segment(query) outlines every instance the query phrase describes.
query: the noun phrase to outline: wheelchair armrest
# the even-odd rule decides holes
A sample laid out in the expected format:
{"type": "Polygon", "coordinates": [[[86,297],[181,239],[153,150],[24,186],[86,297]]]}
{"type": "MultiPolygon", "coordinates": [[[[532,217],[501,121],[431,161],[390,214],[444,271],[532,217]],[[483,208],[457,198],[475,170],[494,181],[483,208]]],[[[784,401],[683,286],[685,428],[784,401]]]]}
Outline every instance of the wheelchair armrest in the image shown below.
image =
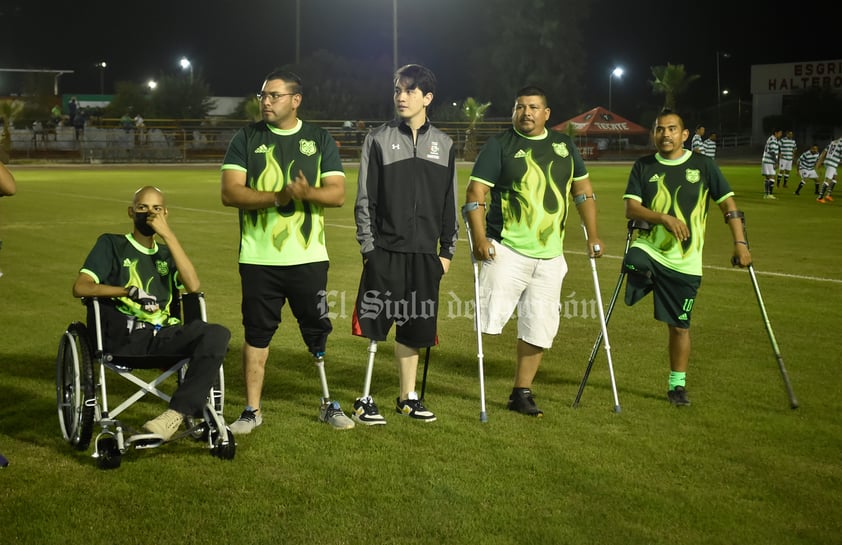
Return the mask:
{"type": "Polygon", "coordinates": [[[185,323],[196,320],[207,321],[207,317],[205,301],[205,296],[203,292],[194,292],[190,293],[185,293],[181,295],[181,303],[183,319],[185,323]]]}

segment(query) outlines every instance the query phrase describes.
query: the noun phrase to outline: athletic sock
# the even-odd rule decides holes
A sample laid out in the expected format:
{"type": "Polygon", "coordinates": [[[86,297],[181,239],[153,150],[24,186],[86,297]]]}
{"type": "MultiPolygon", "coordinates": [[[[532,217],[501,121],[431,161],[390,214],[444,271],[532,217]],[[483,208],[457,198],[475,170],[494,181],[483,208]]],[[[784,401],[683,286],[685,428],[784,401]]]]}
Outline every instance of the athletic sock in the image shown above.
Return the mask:
{"type": "Polygon", "coordinates": [[[681,372],[671,371],[669,377],[669,390],[674,390],[678,386],[685,387],[686,381],[686,372],[681,372]]]}
{"type": "Polygon", "coordinates": [[[778,174],[776,182],[778,187],[780,187],[781,183],[781,176],[779,175],[778,174]]]}
{"type": "Polygon", "coordinates": [[[783,187],[787,188],[788,180],[789,176],[788,175],[784,175],[783,180],[783,187]]]}
{"type": "Polygon", "coordinates": [[[827,183],[823,183],[821,186],[820,192],[819,195],[819,199],[823,199],[828,188],[828,184],[827,183]]]}
{"type": "Polygon", "coordinates": [[[817,195],[819,194],[819,190],[820,186],[819,182],[815,181],[817,182],[814,182],[815,186],[815,194],[817,195]]]}
{"type": "Polygon", "coordinates": [[[798,195],[800,194],[800,190],[802,189],[805,184],[805,182],[803,181],[801,181],[798,186],[796,190],[795,189],[795,194],[798,195]]]}

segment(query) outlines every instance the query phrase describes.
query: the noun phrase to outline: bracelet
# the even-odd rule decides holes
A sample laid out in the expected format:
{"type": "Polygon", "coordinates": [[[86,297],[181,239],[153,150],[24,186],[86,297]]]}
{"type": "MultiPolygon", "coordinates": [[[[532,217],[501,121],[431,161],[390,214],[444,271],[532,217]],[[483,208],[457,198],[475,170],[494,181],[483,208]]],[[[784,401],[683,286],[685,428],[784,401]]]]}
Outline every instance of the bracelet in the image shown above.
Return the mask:
{"type": "Polygon", "coordinates": [[[279,195],[279,192],[275,192],[274,195],[274,206],[278,208],[282,207],[281,206],[278,199],[279,195]]]}
{"type": "Polygon", "coordinates": [[[748,243],[745,241],[735,241],[735,244],[742,244],[746,246],[748,246],[748,243]]]}

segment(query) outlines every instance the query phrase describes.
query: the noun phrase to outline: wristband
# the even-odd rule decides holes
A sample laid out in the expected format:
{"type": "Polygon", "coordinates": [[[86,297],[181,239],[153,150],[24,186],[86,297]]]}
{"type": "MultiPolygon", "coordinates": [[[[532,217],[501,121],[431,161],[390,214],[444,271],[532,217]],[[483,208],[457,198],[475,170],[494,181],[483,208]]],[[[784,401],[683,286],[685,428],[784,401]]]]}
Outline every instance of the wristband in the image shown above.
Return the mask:
{"type": "Polygon", "coordinates": [[[746,246],[748,246],[748,245],[747,241],[735,241],[735,244],[742,244],[746,246]]]}
{"type": "Polygon", "coordinates": [[[278,199],[279,197],[279,192],[275,192],[274,195],[274,205],[276,208],[280,208],[281,206],[278,199]]]}

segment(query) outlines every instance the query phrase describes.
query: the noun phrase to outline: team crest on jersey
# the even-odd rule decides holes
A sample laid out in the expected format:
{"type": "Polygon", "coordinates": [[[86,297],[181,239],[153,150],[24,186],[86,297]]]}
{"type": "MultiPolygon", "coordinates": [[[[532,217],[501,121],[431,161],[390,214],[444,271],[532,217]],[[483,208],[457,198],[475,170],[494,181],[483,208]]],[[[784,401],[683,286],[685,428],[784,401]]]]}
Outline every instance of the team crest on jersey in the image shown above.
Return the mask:
{"type": "Polygon", "coordinates": [[[299,141],[299,149],[302,154],[307,156],[311,156],[317,153],[317,149],[315,141],[310,140],[305,140],[303,139],[299,141]]]}
{"type": "Polygon", "coordinates": [[[691,183],[696,183],[700,181],[700,171],[697,169],[686,169],[685,173],[686,175],[686,180],[691,183]]]}
{"type": "Polygon", "coordinates": [[[553,143],[552,146],[555,153],[560,157],[565,158],[569,156],[569,151],[565,143],[553,143]]]}
{"type": "Polygon", "coordinates": [[[165,261],[159,260],[157,261],[156,262],[156,269],[160,276],[164,276],[168,275],[169,271],[167,262],[165,261]]]}
{"type": "Polygon", "coordinates": [[[430,147],[428,155],[427,153],[427,158],[432,159],[440,159],[440,148],[438,142],[432,141],[430,147]]]}

